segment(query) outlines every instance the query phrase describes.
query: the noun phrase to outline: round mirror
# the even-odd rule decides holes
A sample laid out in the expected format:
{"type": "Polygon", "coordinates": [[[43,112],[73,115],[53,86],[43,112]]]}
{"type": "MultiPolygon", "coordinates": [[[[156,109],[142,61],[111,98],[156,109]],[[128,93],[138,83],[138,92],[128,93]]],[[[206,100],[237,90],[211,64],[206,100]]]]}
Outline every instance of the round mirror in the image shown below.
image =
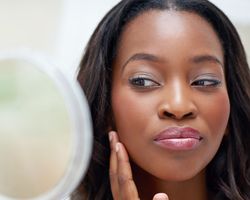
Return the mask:
{"type": "Polygon", "coordinates": [[[0,199],[30,199],[34,200],[41,199],[63,199],[67,198],[80,182],[88,165],[91,152],[92,142],[92,134],[90,114],[87,102],[76,81],[65,76],[59,69],[52,66],[47,63],[40,57],[29,52],[25,54],[16,53],[0,54],[0,199]]]}

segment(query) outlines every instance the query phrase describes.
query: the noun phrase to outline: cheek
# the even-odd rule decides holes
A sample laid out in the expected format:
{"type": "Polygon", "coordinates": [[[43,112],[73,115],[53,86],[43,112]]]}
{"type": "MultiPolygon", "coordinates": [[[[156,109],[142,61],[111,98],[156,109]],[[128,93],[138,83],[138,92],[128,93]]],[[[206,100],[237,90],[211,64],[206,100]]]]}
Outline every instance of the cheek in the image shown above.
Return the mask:
{"type": "Polygon", "coordinates": [[[144,97],[140,97],[136,94],[131,92],[128,90],[114,90],[112,96],[112,106],[114,117],[116,128],[121,141],[125,143],[125,144],[135,140],[134,139],[139,135],[143,135],[147,129],[147,125],[149,125],[149,121],[152,121],[152,119],[155,115],[154,108],[154,103],[156,100],[154,95],[145,95],[144,97]],[[130,139],[133,135],[133,140],[130,139]]]}
{"type": "Polygon", "coordinates": [[[227,92],[225,91],[218,94],[210,101],[209,105],[205,106],[204,107],[204,116],[206,117],[204,117],[208,124],[212,132],[212,134],[221,135],[223,136],[228,122],[230,111],[230,104],[227,92]]]}
{"type": "Polygon", "coordinates": [[[203,124],[205,123],[204,129],[206,133],[204,141],[204,155],[206,154],[208,159],[204,160],[206,165],[215,155],[218,150],[221,143],[222,139],[226,133],[226,130],[228,122],[230,111],[230,104],[227,92],[226,90],[219,92],[210,98],[202,99],[205,101],[199,101],[205,103],[201,106],[200,104],[200,116],[203,120],[203,124]]]}

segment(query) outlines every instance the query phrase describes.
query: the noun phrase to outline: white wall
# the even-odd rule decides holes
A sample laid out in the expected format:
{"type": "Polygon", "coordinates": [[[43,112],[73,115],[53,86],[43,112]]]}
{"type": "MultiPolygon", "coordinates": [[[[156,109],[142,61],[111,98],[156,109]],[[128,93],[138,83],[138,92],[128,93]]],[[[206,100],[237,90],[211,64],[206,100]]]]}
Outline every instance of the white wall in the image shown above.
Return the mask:
{"type": "Polygon", "coordinates": [[[53,54],[55,49],[55,40],[58,34],[58,29],[60,25],[60,20],[62,13],[62,4],[61,0],[0,0],[0,50],[3,50],[15,48],[29,47],[35,50],[39,50],[47,52],[49,54],[53,54]]]}
{"type": "Polygon", "coordinates": [[[90,1],[84,0],[63,0],[63,5],[60,28],[60,33],[58,37],[57,46],[57,60],[60,66],[62,66],[70,72],[68,73],[74,73],[75,66],[79,65],[79,60],[81,59],[85,46],[92,33],[99,22],[106,13],[118,0],[94,0],[90,1]]]}
{"type": "Polygon", "coordinates": [[[250,15],[249,11],[250,7],[250,1],[248,0],[210,0],[212,2],[225,12],[233,21],[233,22],[243,24],[250,24],[250,15]]]}
{"type": "MultiPolygon", "coordinates": [[[[28,47],[36,51],[42,52],[52,59],[55,63],[63,68],[69,75],[73,75],[81,57],[86,43],[97,24],[104,15],[118,0],[38,0],[0,0],[0,51],[3,50],[24,47],[28,47]]],[[[246,45],[248,56],[250,56],[250,0],[211,0],[217,5],[224,10],[238,27],[243,40],[246,45]]]]}

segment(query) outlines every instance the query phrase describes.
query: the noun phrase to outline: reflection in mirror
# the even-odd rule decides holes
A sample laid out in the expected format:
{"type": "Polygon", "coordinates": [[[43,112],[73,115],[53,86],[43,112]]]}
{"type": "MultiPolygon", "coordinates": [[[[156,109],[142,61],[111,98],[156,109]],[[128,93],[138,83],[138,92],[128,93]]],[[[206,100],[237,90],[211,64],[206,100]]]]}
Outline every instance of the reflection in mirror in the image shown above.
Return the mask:
{"type": "Polygon", "coordinates": [[[87,168],[91,152],[92,142],[92,133],[90,116],[87,102],[76,81],[69,79],[59,71],[41,60],[30,56],[16,55],[6,56],[0,55],[0,199],[26,199],[39,200],[64,199],[69,196],[78,184],[87,168]]]}

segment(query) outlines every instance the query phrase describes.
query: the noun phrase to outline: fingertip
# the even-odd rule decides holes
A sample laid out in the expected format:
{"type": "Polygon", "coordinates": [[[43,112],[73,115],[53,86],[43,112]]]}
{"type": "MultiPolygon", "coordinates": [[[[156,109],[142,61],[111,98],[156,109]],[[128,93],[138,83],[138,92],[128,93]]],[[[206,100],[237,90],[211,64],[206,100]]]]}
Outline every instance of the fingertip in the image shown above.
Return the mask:
{"type": "Polygon", "coordinates": [[[111,142],[113,138],[114,133],[115,132],[111,131],[107,134],[109,134],[109,141],[111,142]]]}
{"type": "Polygon", "coordinates": [[[166,195],[168,194],[162,193],[158,193],[154,195],[153,200],[169,200],[168,196],[166,195]]]}
{"type": "Polygon", "coordinates": [[[120,142],[116,143],[115,147],[115,151],[118,152],[119,151],[121,147],[120,148],[120,143],[118,143],[120,142]]]}
{"type": "Polygon", "coordinates": [[[115,147],[115,149],[118,161],[127,162],[129,162],[129,158],[126,150],[123,144],[119,142],[116,142],[115,147]]]}
{"type": "Polygon", "coordinates": [[[118,142],[118,138],[117,133],[116,131],[111,131],[107,134],[109,134],[109,138],[110,142],[113,141],[118,142]]]}
{"type": "Polygon", "coordinates": [[[111,151],[112,150],[116,151],[115,150],[115,146],[118,141],[117,134],[115,131],[110,131],[109,133],[108,131],[108,136],[110,144],[111,151]]]}

